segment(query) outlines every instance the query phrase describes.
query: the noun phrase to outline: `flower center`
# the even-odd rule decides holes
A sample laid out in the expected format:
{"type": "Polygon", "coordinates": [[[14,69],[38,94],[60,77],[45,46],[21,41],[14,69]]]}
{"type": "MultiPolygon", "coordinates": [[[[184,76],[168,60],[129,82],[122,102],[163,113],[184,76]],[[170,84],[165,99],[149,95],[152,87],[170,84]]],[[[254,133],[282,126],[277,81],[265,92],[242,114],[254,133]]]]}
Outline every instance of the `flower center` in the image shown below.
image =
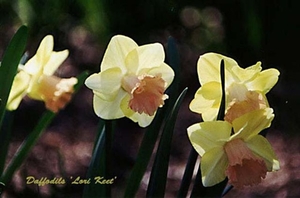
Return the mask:
{"type": "Polygon", "coordinates": [[[54,76],[52,76],[42,75],[39,80],[39,85],[36,91],[40,96],[41,100],[45,101],[46,108],[54,112],[56,112],[65,107],[66,104],[71,100],[72,94],[74,91],[73,86],[77,83],[77,79],[73,77],[72,78],[64,79],[54,76]]]}
{"type": "Polygon", "coordinates": [[[149,75],[140,75],[142,76],[129,75],[125,76],[122,80],[122,86],[131,96],[128,106],[134,111],[140,113],[145,113],[151,116],[155,113],[158,107],[162,107],[164,104],[164,100],[168,98],[168,97],[164,92],[166,88],[166,83],[159,74],[155,76],[149,75]]]}
{"type": "Polygon", "coordinates": [[[224,119],[229,122],[232,123],[233,120],[241,116],[254,110],[257,110],[262,109],[267,107],[267,104],[264,98],[260,93],[253,91],[247,91],[245,94],[244,100],[240,100],[234,99],[229,103],[224,119]]]}
{"type": "Polygon", "coordinates": [[[266,164],[263,159],[253,154],[253,153],[247,146],[245,142],[241,139],[235,139],[225,144],[224,149],[226,154],[228,158],[229,164],[225,173],[228,177],[230,183],[234,186],[240,188],[244,186],[251,186],[260,183],[262,179],[266,177],[267,169],[266,164]]]}

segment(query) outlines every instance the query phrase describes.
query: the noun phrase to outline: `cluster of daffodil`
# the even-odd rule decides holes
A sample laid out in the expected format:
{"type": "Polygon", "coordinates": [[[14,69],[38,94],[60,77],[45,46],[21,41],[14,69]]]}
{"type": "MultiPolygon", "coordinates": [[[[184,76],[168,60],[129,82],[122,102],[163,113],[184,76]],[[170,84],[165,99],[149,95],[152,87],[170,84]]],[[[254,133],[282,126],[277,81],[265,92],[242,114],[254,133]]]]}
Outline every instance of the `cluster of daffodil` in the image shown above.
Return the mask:
{"type": "Polygon", "coordinates": [[[71,100],[72,94],[74,91],[73,87],[77,83],[77,79],[73,77],[67,79],[63,79],[53,75],[56,70],[62,63],[67,57],[69,53],[68,50],[61,51],[57,52],[53,51],[54,43],[53,36],[49,35],[42,40],[38,49],[35,55],[25,63],[25,65],[20,64],[16,75],[13,82],[9,97],[7,103],[7,110],[15,110],[19,105],[22,99],[26,95],[32,99],[44,101],[46,108],[53,112],[57,112],[61,109],[71,100]]]}
{"type": "MultiPolygon", "coordinates": [[[[204,186],[212,186],[222,181],[227,177],[233,186],[238,187],[258,184],[265,177],[267,172],[279,170],[279,163],[273,150],[266,138],[259,134],[264,129],[269,128],[274,117],[273,109],[269,107],[266,94],[277,82],[279,73],[276,69],[268,69],[263,71],[260,62],[245,69],[241,68],[233,59],[214,53],[208,53],[200,56],[198,63],[198,73],[201,86],[190,104],[190,109],[194,112],[201,114],[204,122],[192,125],[187,129],[189,138],[193,146],[202,158],[201,163],[202,182],[204,186]],[[225,75],[225,112],[223,120],[217,120],[217,116],[221,104],[222,94],[222,86],[220,74],[220,65],[222,59],[225,65],[224,71],[225,75]]],[[[139,46],[130,38],[118,35],[113,37],[108,46],[101,64],[99,73],[90,76],[85,83],[94,93],[94,109],[96,114],[103,119],[114,119],[126,116],[143,127],[148,126],[154,117],[158,107],[162,107],[167,96],[164,92],[173,80],[174,72],[164,61],[164,53],[163,48],[159,43],[139,46]]]]}
{"type": "Polygon", "coordinates": [[[262,179],[266,177],[267,172],[275,171],[279,169],[279,162],[270,144],[265,137],[259,134],[263,129],[269,128],[274,117],[273,110],[269,105],[265,94],[275,85],[278,79],[279,73],[276,69],[262,70],[260,61],[252,66],[243,69],[231,58],[215,53],[207,53],[199,57],[197,68],[199,80],[201,85],[190,104],[191,110],[202,115],[203,122],[192,125],[188,129],[188,134],[190,141],[195,149],[201,157],[201,164],[202,182],[204,186],[212,186],[222,181],[227,177],[230,184],[236,187],[251,186],[260,183],[262,179]],[[225,65],[224,73],[225,73],[224,85],[225,99],[225,117],[221,120],[217,120],[217,116],[219,109],[222,96],[222,92],[220,72],[220,65],[222,59],[225,65]]]}
{"type": "MultiPolygon", "coordinates": [[[[259,134],[263,129],[269,128],[274,117],[273,109],[269,107],[266,95],[278,80],[279,72],[275,69],[268,69],[263,71],[260,62],[243,70],[233,59],[214,53],[208,53],[200,56],[198,63],[198,75],[201,86],[190,104],[191,111],[201,114],[203,122],[192,125],[187,130],[191,144],[201,157],[201,165],[202,182],[204,186],[212,186],[224,180],[228,176],[229,183],[236,187],[259,184],[266,176],[267,172],[279,170],[279,162],[270,144],[265,137],[259,134]],[[225,111],[222,120],[217,119],[222,99],[225,99],[225,111]],[[220,74],[220,62],[224,60],[224,82],[220,74]]],[[[111,39],[104,54],[99,73],[92,74],[85,81],[86,86],[94,92],[93,104],[96,115],[105,120],[111,120],[126,117],[137,123],[142,127],[146,127],[150,125],[157,113],[158,109],[163,106],[169,97],[165,92],[171,84],[175,76],[173,69],[164,62],[165,58],[164,47],[158,43],[139,46],[129,37],[118,35],[111,39]]],[[[44,101],[46,108],[53,112],[57,112],[69,102],[74,91],[74,86],[77,82],[77,78],[62,79],[52,75],[55,71],[68,56],[68,50],[53,52],[53,37],[48,35],[42,41],[35,55],[23,65],[19,65],[18,71],[13,82],[6,106],[7,110],[16,110],[24,96],[44,101]]],[[[17,166],[12,164],[9,174],[1,177],[0,182],[6,183],[15,170],[17,166]]],[[[105,146],[108,151],[110,144],[110,134],[106,133],[105,146]]],[[[26,149],[26,154],[41,133],[37,132],[34,139],[26,149]]],[[[98,147],[96,146],[93,155],[98,155],[98,147]]],[[[144,145],[145,147],[154,146],[155,140],[152,145],[144,145]]],[[[105,132],[111,128],[106,125],[105,132]]],[[[167,127],[175,123],[166,123],[167,127]]],[[[99,167],[91,167],[93,171],[99,167]]],[[[132,190],[133,197],[136,190],[132,190]]]]}

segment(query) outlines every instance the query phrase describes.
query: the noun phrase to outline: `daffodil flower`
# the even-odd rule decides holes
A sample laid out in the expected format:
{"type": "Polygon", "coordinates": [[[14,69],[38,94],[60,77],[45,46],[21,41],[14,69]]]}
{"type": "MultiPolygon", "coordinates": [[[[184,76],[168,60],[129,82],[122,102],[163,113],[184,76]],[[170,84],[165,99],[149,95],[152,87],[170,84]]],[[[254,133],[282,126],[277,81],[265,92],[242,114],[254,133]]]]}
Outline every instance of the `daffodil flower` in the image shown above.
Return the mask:
{"type": "Polygon", "coordinates": [[[164,106],[164,100],[169,97],[163,93],[171,83],[174,77],[174,72],[164,61],[165,58],[163,46],[158,43],[150,44],[139,46],[130,38],[122,35],[118,35],[113,37],[109,43],[100,66],[100,72],[93,74],[87,78],[85,83],[87,87],[93,90],[94,96],[93,102],[95,114],[104,119],[115,119],[125,117],[129,118],[143,127],[147,126],[151,123],[158,108],[164,106]]]}
{"type": "Polygon", "coordinates": [[[24,66],[22,65],[19,66],[19,72],[16,74],[8,100],[7,105],[7,110],[15,110],[19,105],[23,97],[26,95],[31,98],[37,100],[41,100],[45,102],[46,108],[54,112],[56,112],[62,108],[70,101],[73,91],[73,86],[77,83],[77,79],[73,77],[68,79],[62,79],[52,75],[55,71],[62,63],[67,57],[69,53],[68,50],[61,51],[57,52],[53,51],[53,47],[54,43],[53,38],[50,34],[42,40],[38,49],[36,53],[24,66]]]}
{"type": "Polygon", "coordinates": [[[255,110],[245,114],[234,120],[232,124],[226,121],[207,121],[192,125],[187,129],[189,138],[194,148],[201,155],[201,165],[202,181],[204,186],[212,186],[224,180],[227,176],[231,184],[236,187],[251,186],[260,183],[263,178],[265,178],[267,172],[275,171],[279,169],[279,162],[268,140],[259,134],[262,130],[270,126],[271,122],[274,117],[273,111],[270,107],[265,109],[255,110]],[[233,131],[234,135],[230,135],[233,131]]]}
{"type": "Polygon", "coordinates": [[[225,120],[231,122],[236,118],[248,112],[258,109],[269,107],[266,97],[266,93],[275,85],[278,80],[279,72],[275,69],[269,69],[262,71],[261,62],[258,62],[254,65],[244,69],[239,66],[236,61],[228,57],[214,53],[206,53],[200,57],[197,64],[198,76],[201,86],[196,93],[195,96],[190,105],[190,109],[194,112],[201,114],[204,121],[210,121],[215,120],[218,112],[221,100],[220,62],[223,58],[225,65],[225,82],[226,104],[226,113],[225,120]]]}

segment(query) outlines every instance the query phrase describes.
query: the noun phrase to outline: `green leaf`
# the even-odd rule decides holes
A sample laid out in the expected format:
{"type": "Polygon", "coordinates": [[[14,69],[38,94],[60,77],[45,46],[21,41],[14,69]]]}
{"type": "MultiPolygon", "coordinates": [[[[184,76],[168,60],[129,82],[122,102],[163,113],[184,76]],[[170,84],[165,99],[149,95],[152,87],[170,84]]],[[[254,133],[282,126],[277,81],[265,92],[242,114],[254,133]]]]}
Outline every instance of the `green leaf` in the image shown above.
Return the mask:
{"type": "Polygon", "coordinates": [[[180,95],[177,100],[166,122],[158,148],[151,174],[148,188],[147,193],[147,197],[164,197],[168,169],[172,138],[178,112],[185,95],[187,91],[187,88],[185,88],[180,95]]]}
{"type": "Polygon", "coordinates": [[[202,177],[200,163],[197,171],[197,174],[195,179],[193,188],[191,193],[190,198],[205,197],[206,197],[206,191],[207,189],[203,186],[202,181],[202,177]]]}
{"type": "Polygon", "coordinates": [[[221,90],[222,96],[220,105],[218,114],[217,119],[218,120],[224,120],[225,108],[225,100],[226,96],[225,89],[225,64],[223,59],[222,58],[220,65],[220,72],[221,86],[221,90]]]}
{"type": "Polygon", "coordinates": [[[172,100],[172,103],[175,103],[175,101],[179,93],[179,89],[180,77],[179,79],[180,73],[180,65],[179,54],[176,42],[174,38],[173,37],[169,37],[168,39],[168,43],[167,52],[168,64],[172,67],[173,71],[174,69],[175,77],[171,85],[168,90],[169,91],[174,93],[172,94],[176,96],[169,99],[172,100]]]}
{"type": "Polygon", "coordinates": [[[89,74],[89,73],[88,71],[84,71],[81,73],[76,77],[78,81],[77,84],[74,85],[74,95],[77,91],[78,93],[78,91],[84,83],[86,79],[89,74]]]}
{"type": "MultiPolygon", "coordinates": [[[[105,171],[104,149],[105,143],[105,132],[104,121],[100,119],[98,133],[98,137],[96,140],[93,153],[90,164],[88,170],[86,178],[91,178],[96,176],[97,175],[104,175],[105,171]]],[[[104,197],[105,193],[104,192],[105,190],[103,185],[98,185],[93,182],[91,184],[87,185],[85,185],[83,193],[83,198],[96,197],[104,197]]]]}
{"type": "Polygon", "coordinates": [[[166,109],[165,107],[163,108],[158,110],[158,111],[154,119],[151,124],[146,131],[141,144],[137,157],[136,161],[130,176],[127,182],[127,188],[126,186],[124,197],[128,198],[135,197],[135,195],[140,185],[140,183],[146,170],[152,154],[157,138],[165,116],[166,109]]]}
{"type": "MultiPolygon", "coordinates": [[[[18,30],[13,37],[4,53],[1,64],[0,69],[0,101],[1,99],[0,108],[0,126],[1,126],[4,115],[6,109],[6,105],[12,84],[17,71],[18,66],[24,52],[26,46],[27,40],[27,31],[28,31],[26,26],[21,26],[18,30]]],[[[1,135],[0,135],[1,138],[3,136],[1,135]]]]}
{"type": "Polygon", "coordinates": [[[41,118],[39,122],[34,129],[24,141],[15,154],[8,166],[3,175],[1,176],[0,181],[5,184],[10,181],[14,173],[20,166],[23,162],[41,135],[44,130],[50,123],[56,114],[50,111],[47,111],[41,118]]]}
{"type": "Polygon", "coordinates": [[[14,114],[14,112],[8,111],[5,112],[4,120],[3,124],[0,129],[1,133],[0,146],[0,173],[2,173],[4,169],[7,153],[11,136],[11,130],[13,122],[14,114]]]}
{"type": "Polygon", "coordinates": [[[232,188],[233,190],[233,186],[230,184],[228,185],[224,188],[224,189],[222,193],[222,197],[226,195],[232,188]]]}
{"type": "Polygon", "coordinates": [[[2,173],[4,168],[10,137],[10,131],[12,119],[11,116],[12,113],[7,113],[7,118],[3,127],[2,124],[6,110],[6,105],[10,91],[20,60],[25,49],[26,44],[27,40],[27,26],[21,26],[15,34],[9,44],[5,52],[1,63],[0,64],[0,173],[2,173]]]}
{"type": "Polygon", "coordinates": [[[101,177],[113,181],[117,178],[111,175],[111,159],[112,139],[114,132],[114,121],[110,120],[100,120],[99,124],[100,126],[98,132],[98,137],[96,140],[92,158],[89,167],[86,178],[90,178],[92,182],[84,187],[83,198],[98,197],[111,197],[111,184],[101,184],[97,183],[101,177]]]}

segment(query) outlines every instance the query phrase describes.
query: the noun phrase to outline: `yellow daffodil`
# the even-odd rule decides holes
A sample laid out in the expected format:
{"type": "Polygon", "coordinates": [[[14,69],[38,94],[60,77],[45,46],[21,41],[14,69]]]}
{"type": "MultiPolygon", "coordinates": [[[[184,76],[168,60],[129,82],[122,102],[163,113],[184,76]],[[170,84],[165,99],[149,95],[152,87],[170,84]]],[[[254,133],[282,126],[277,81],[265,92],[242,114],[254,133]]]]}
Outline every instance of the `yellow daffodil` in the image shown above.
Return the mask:
{"type": "Polygon", "coordinates": [[[42,40],[40,45],[36,53],[24,66],[22,64],[19,68],[19,72],[16,74],[9,97],[7,105],[7,110],[15,110],[18,106],[24,96],[27,95],[31,98],[44,101],[47,109],[56,112],[62,108],[70,101],[73,91],[73,87],[77,82],[77,78],[62,79],[52,75],[55,71],[67,57],[69,52],[66,50],[58,52],[53,51],[53,47],[54,43],[53,38],[50,34],[42,40]]]}
{"type": "Polygon", "coordinates": [[[231,184],[236,187],[251,186],[260,183],[263,178],[265,178],[267,172],[275,171],[279,169],[279,163],[273,150],[267,139],[260,135],[259,134],[262,130],[270,126],[271,122],[274,117],[273,111],[270,107],[265,109],[255,110],[245,114],[234,120],[232,124],[226,121],[207,121],[192,125],[188,129],[188,135],[191,142],[196,151],[201,155],[201,165],[202,181],[204,186],[212,186],[224,180],[227,176],[231,184]],[[233,131],[234,135],[230,135],[233,131]]]}
{"type": "Polygon", "coordinates": [[[220,66],[220,63],[223,58],[225,65],[225,81],[226,103],[226,113],[225,120],[231,122],[236,118],[246,113],[254,110],[268,107],[268,103],[265,94],[275,85],[278,80],[279,72],[275,69],[269,69],[262,71],[261,62],[258,62],[254,65],[243,69],[231,58],[215,53],[207,53],[199,57],[197,68],[198,72],[198,76],[201,86],[196,93],[195,96],[190,105],[191,110],[202,115],[203,120],[208,121],[215,120],[219,109],[221,98],[220,66]]]}
{"type": "Polygon", "coordinates": [[[87,78],[85,83],[87,87],[93,90],[94,96],[93,102],[95,113],[100,117],[104,119],[116,119],[126,116],[143,127],[149,126],[158,108],[164,106],[164,100],[169,97],[164,93],[166,89],[171,83],[174,77],[174,72],[164,61],[165,58],[163,46],[158,43],[150,44],[139,46],[130,38],[122,35],[118,35],[113,37],[109,43],[101,64],[99,73],[93,74],[87,78]]]}

